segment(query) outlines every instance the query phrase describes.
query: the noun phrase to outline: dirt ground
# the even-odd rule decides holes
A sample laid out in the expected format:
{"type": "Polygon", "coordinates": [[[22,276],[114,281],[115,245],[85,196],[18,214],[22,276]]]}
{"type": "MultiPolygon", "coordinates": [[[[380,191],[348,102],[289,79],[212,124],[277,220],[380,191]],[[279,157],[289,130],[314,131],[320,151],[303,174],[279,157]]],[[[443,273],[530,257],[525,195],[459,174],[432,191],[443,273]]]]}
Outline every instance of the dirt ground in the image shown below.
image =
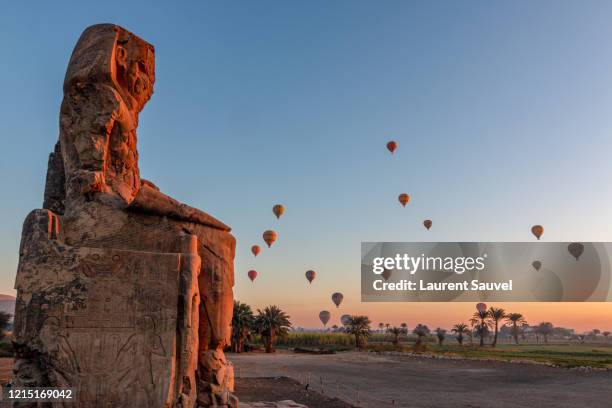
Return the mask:
{"type": "Polygon", "coordinates": [[[241,402],[279,401],[284,400],[289,400],[306,405],[310,408],[351,408],[351,405],[343,401],[333,398],[327,397],[315,391],[309,391],[305,389],[305,386],[294,380],[286,377],[268,378],[255,378],[250,377],[240,379],[236,385],[236,394],[241,402]]]}
{"type": "MultiPolygon", "coordinates": [[[[228,356],[235,365],[238,385],[252,377],[269,377],[288,376],[309,387],[332,397],[337,396],[357,406],[366,407],[462,407],[531,408],[536,407],[573,408],[577,406],[595,408],[612,406],[612,372],[571,370],[540,365],[482,361],[430,359],[380,355],[373,353],[348,352],[331,355],[313,355],[278,352],[273,354],[258,353],[234,354],[228,356]]],[[[280,392],[276,400],[288,399],[280,392]]]]}
{"type": "MultiPolygon", "coordinates": [[[[315,355],[279,352],[272,354],[258,353],[232,354],[228,356],[235,365],[237,394],[242,401],[276,401],[290,399],[313,408],[347,408],[351,406],[369,407],[415,407],[448,408],[453,407],[508,408],[513,407],[572,408],[576,407],[603,408],[612,406],[612,372],[592,371],[588,372],[528,364],[515,364],[487,361],[423,359],[351,352],[328,355],[315,355]]],[[[5,383],[11,376],[12,359],[0,357],[0,383],[5,383]]]]}
{"type": "MultiPolygon", "coordinates": [[[[301,384],[295,380],[285,377],[278,377],[276,378],[244,378],[237,382],[236,387],[236,392],[241,402],[279,401],[284,400],[291,400],[306,405],[310,408],[351,408],[350,404],[332,397],[324,395],[311,389],[307,390],[305,385],[301,384]]],[[[0,385],[6,384],[12,377],[13,358],[0,358],[0,385]]]]}

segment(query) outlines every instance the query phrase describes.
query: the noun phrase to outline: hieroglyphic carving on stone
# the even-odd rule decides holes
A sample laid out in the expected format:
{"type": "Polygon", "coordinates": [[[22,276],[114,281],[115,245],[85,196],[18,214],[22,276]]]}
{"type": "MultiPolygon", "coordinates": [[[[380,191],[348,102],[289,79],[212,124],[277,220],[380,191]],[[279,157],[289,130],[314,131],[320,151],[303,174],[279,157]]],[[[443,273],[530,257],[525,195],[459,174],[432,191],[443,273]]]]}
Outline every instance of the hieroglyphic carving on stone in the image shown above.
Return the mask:
{"type": "MultiPolygon", "coordinates": [[[[15,322],[15,338],[18,343],[33,335],[32,343],[38,344],[39,352],[47,355],[45,377],[51,377],[55,385],[76,386],[78,390],[77,397],[82,406],[101,407],[109,406],[101,401],[113,401],[113,407],[132,406],[135,400],[144,402],[139,406],[162,407],[173,398],[174,347],[176,342],[177,312],[176,307],[181,275],[181,254],[153,253],[81,247],[73,249],[47,238],[47,245],[56,245],[57,251],[48,255],[43,266],[25,261],[21,263],[16,286],[20,291],[20,311],[15,322]],[[21,283],[36,281],[31,278],[32,267],[49,278],[36,287],[30,286],[25,290],[21,283]],[[30,317],[35,319],[29,326],[27,321],[30,317]],[[59,275],[57,269],[62,269],[63,273],[59,275]]],[[[23,255],[31,254],[31,245],[26,242],[23,255]]],[[[39,211],[42,218],[49,214],[39,211]]],[[[38,224],[32,229],[39,232],[38,224]]]]}

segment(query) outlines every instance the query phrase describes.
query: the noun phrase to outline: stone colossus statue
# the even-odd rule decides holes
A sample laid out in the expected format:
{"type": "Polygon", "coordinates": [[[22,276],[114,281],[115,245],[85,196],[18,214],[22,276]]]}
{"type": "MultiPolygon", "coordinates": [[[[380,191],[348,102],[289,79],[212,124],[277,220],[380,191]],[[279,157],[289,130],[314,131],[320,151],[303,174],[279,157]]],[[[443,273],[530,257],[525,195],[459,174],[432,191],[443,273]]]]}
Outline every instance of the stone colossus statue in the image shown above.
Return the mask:
{"type": "Polygon", "coordinates": [[[61,108],[59,140],[49,158],[43,209],[31,211],[24,223],[16,282],[17,296],[14,333],[16,356],[14,385],[19,386],[74,387],[79,405],[85,407],[229,407],[238,405],[233,393],[233,368],[222,351],[230,342],[233,299],[235,241],[229,227],[207,214],[165,195],[152,183],[141,178],[138,164],[137,133],[139,114],[152,95],[155,78],[155,51],[153,46],[118,25],[101,24],[89,27],[82,34],[71,56],[64,83],[64,97],[61,108]]]}

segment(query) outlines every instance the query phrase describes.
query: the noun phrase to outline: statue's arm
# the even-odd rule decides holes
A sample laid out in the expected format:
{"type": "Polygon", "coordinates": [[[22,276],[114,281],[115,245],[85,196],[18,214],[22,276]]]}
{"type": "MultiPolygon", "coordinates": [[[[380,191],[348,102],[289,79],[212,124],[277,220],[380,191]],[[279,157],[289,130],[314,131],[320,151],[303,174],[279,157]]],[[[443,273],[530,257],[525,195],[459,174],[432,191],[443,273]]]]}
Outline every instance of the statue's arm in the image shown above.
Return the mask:
{"type": "Polygon", "coordinates": [[[128,206],[128,210],[138,212],[155,215],[166,216],[177,220],[191,222],[226,231],[230,231],[229,227],[208,214],[202,211],[182,203],[163,193],[152,183],[142,179],[142,185],[137,195],[132,203],[128,206]]]}

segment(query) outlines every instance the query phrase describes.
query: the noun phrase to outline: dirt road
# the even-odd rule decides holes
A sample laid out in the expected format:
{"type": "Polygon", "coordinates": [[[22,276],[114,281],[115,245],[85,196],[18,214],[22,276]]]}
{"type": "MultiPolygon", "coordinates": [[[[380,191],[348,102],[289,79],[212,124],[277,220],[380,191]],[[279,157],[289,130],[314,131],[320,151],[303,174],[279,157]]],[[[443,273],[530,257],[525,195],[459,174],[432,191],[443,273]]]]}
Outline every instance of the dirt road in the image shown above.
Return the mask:
{"type": "Polygon", "coordinates": [[[587,372],[537,365],[482,361],[427,359],[377,355],[372,353],[341,353],[333,355],[313,355],[278,352],[271,355],[261,353],[233,354],[229,356],[236,367],[237,377],[288,376],[323,392],[327,395],[338,396],[348,402],[364,407],[392,407],[395,399],[395,407],[494,407],[498,408],[515,407],[546,407],[563,408],[586,407],[595,408],[612,407],[612,372],[587,372]]]}

